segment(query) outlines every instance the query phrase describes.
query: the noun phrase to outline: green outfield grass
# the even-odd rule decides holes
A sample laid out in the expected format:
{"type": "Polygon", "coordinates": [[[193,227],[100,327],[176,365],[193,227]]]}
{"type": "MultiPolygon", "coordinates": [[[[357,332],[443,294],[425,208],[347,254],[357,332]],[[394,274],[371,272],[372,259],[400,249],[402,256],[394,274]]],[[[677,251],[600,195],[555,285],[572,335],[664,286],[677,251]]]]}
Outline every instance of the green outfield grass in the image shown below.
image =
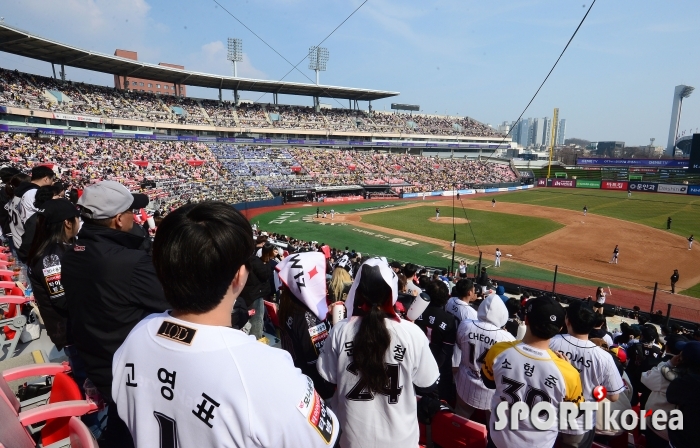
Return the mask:
{"type": "MultiPolygon", "coordinates": [[[[265,213],[252,218],[251,221],[257,223],[262,230],[288,235],[302,240],[324,242],[333,247],[344,249],[346,246],[364,254],[384,256],[391,260],[396,260],[434,267],[448,268],[451,264],[451,252],[439,246],[409,239],[397,238],[387,232],[376,232],[349,225],[331,225],[330,219],[323,225],[303,220],[305,216],[315,215],[316,205],[312,207],[302,207],[265,213]]],[[[548,269],[534,267],[506,260],[505,259],[500,268],[488,268],[491,275],[532,280],[553,281],[553,272],[548,269]]],[[[396,202],[373,202],[357,204],[344,204],[333,207],[338,212],[353,212],[360,208],[397,204],[396,202]]],[[[597,282],[559,273],[557,282],[596,287],[597,282]]],[[[474,257],[457,253],[456,260],[464,259],[473,264],[478,261],[474,257]]],[[[450,234],[445,240],[451,240],[451,228],[448,224],[450,234]]],[[[484,260],[486,266],[492,262],[484,260]]],[[[392,213],[401,213],[400,209],[392,213]]],[[[402,206],[407,202],[400,202],[402,206]]]]}
{"type": "MultiPolygon", "coordinates": [[[[581,210],[585,204],[588,208],[588,212],[629,221],[645,225],[658,229],[666,229],[666,220],[670,216],[673,222],[671,232],[686,237],[692,234],[700,237],[700,196],[647,193],[634,192],[631,198],[627,198],[627,193],[623,191],[619,192],[599,190],[556,188],[537,188],[532,190],[501,194],[495,197],[499,201],[547,206],[575,210],[581,210]]],[[[479,196],[474,199],[490,201],[493,196],[479,196]]]]}
{"type": "MultiPolygon", "coordinates": [[[[466,212],[471,225],[471,230],[469,224],[456,224],[457,242],[474,246],[476,241],[481,245],[499,244],[504,245],[521,245],[559,229],[562,225],[548,219],[530,217],[526,216],[491,212],[468,209],[466,212]]],[[[439,223],[428,221],[435,216],[435,206],[422,206],[363,215],[362,222],[448,241],[453,240],[453,228],[451,224],[451,217],[452,209],[443,207],[439,223]]],[[[455,218],[464,218],[465,214],[461,207],[455,207],[455,218]]]]}

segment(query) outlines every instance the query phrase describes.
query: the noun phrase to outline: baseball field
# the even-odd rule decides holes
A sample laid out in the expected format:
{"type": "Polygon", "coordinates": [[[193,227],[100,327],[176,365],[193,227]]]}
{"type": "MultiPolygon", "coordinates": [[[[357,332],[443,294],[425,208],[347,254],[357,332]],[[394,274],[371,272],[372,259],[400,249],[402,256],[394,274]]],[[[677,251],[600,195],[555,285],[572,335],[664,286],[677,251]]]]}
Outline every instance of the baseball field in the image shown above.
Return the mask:
{"type": "Polygon", "coordinates": [[[700,246],[688,251],[687,237],[693,234],[700,236],[700,196],[635,193],[629,199],[626,192],[538,188],[532,190],[490,195],[462,196],[460,200],[449,197],[421,200],[368,201],[290,206],[251,217],[262,229],[303,239],[327,243],[335,247],[348,247],[360,252],[423,265],[448,268],[451,264],[453,236],[456,232],[455,260],[467,260],[472,270],[481,254],[490,276],[548,290],[553,288],[556,269],[556,291],[581,296],[593,294],[597,285],[611,289],[610,302],[625,306],[639,305],[645,310],[650,307],[654,285],[658,282],[658,292],[654,309],[666,310],[668,303],[674,307],[672,315],[700,321],[700,275],[700,246]],[[680,276],[675,295],[670,294],[670,279],[673,269],[678,269],[680,276]],[[335,209],[335,219],[316,217],[316,205],[322,209],[335,209]],[[501,267],[493,266],[496,247],[503,253],[501,267]],[[620,248],[618,264],[610,264],[615,244],[620,248]],[[668,217],[672,218],[671,230],[666,230],[668,217]],[[440,208],[440,217],[436,220],[436,208],[440,208]],[[583,206],[588,208],[587,216],[583,215],[583,206]]]}

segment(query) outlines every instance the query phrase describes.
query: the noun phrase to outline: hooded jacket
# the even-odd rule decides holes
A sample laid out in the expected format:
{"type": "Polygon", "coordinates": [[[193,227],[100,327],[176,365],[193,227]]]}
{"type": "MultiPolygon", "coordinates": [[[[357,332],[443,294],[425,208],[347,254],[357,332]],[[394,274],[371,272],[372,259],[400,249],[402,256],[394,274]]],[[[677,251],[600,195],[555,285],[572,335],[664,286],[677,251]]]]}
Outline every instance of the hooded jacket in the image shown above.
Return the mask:
{"type": "Polygon", "coordinates": [[[456,344],[458,349],[453,359],[453,367],[460,367],[455,377],[459,397],[467,404],[479,409],[490,409],[493,390],[486,388],[481,378],[481,367],[483,363],[483,359],[490,348],[496,343],[515,340],[508,331],[502,329],[509,317],[507,309],[502,300],[495,294],[491,294],[483,300],[477,312],[478,320],[467,320],[462,322],[458,328],[456,344]]]}
{"type": "MultiPolygon", "coordinates": [[[[641,381],[651,392],[646,403],[646,408],[656,410],[661,409],[667,412],[667,416],[671,410],[676,409],[676,406],[668,402],[666,395],[668,387],[676,375],[673,371],[673,367],[667,362],[663,362],[642,374],[641,381]]],[[[658,431],[651,427],[651,428],[657,435],[665,440],[669,439],[667,431],[658,431]]]]}
{"type": "Polygon", "coordinates": [[[65,289],[74,344],[85,362],[87,375],[104,396],[111,399],[112,369],[112,358],[131,330],[137,323],[150,314],[164,311],[170,307],[166,300],[150,256],[139,248],[143,242],[143,238],[133,234],[85,222],[78,236],[78,243],[65,253],[62,262],[62,283],[65,289]]]}

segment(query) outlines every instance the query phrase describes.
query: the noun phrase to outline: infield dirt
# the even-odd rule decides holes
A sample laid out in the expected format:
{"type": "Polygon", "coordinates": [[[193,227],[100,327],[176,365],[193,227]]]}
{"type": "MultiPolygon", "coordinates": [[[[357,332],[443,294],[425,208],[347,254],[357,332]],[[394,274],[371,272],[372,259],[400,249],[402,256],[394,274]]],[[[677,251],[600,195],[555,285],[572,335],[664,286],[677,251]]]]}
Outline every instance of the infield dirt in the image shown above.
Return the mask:
{"type": "MultiPolygon", "coordinates": [[[[490,202],[463,199],[462,203],[468,208],[490,212],[546,218],[562,224],[562,228],[522,245],[499,245],[500,252],[513,255],[502,259],[503,264],[511,260],[540,267],[547,266],[553,269],[555,265],[570,274],[592,279],[605,279],[609,282],[634,289],[649,289],[656,281],[663,287],[669,290],[669,279],[674,269],[679,269],[681,279],[676,286],[678,291],[700,283],[700,250],[688,250],[686,238],[643,225],[590,213],[585,217],[579,212],[546,206],[501,202],[494,208],[490,202]],[[610,263],[615,245],[619,246],[620,251],[618,265],[610,263]]],[[[363,215],[378,213],[392,213],[386,210],[373,210],[365,212],[335,215],[335,222],[349,222],[358,227],[377,230],[438,245],[447,250],[451,250],[450,242],[426,236],[365,223],[361,220],[363,215]]],[[[429,204],[447,208],[452,206],[451,200],[413,203],[399,208],[403,209],[423,206],[429,204]]],[[[463,254],[478,256],[479,252],[476,247],[457,243],[456,251],[463,254]]],[[[497,245],[480,246],[485,258],[492,260],[497,245]]],[[[445,218],[445,222],[451,224],[451,219],[445,218]]],[[[436,225],[443,224],[442,219],[436,225]]]]}

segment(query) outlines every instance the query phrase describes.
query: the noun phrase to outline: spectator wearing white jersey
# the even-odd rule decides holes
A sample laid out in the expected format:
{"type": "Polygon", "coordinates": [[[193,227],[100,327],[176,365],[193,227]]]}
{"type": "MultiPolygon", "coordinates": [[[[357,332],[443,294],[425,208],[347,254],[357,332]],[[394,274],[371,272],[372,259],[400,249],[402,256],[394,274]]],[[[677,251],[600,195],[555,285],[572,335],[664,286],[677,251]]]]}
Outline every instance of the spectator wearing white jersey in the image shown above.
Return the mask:
{"type": "Polygon", "coordinates": [[[469,304],[477,299],[473,282],[467,279],[461,279],[456,283],[453,296],[449,299],[445,308],[448,312],[455,316],[457,325],[458,327],[463,320],[473,320],[478,318],[476,309],[469,304]]]}
{"type": "MultiPolygon", "coordinates": [[[[246,265],[254,250],[251,224],[237,211],[224,202],[205,202],[183,207],[168,215],[159,226],[153,248],[155,269],[172,310],[148,316],[133,329],[114,357],[112,395],[118,404],[119,414],[129,428],[137,448],[160,446],[201,447],[223,446],[250,447],[332,447],[338,441],[339,421],[316,392],[312,381],[295,368],[287,351],[269,347],[230,327],[230,313],[236,299],[244,287],[248,273],[246,265]]],[[[309,281],[309,273],[305,272],[299,278],[309,281]]]]}
{"type": "MultiPolygon", "coordinates": [[[[549,345],[552,350],[565,355],[579,372],[583,389],[584,398],[591,401],[595,400],[593,389],[598,386],[604,386],[607,391],[607,399],[612,402],[617,401],[620,393],[624,391],[626,387],[611,355],[589,340],[589,334],[594,327],[596,320],[596,314],[581,301],[572,301],[567,308],[565,321],[568,334],[554,336],[550,341],[549,345]]],[[[567,448],[591,448],[595,432],[595,428],[588,431],[584,430],[584,416],[580,416],[577,420],[578,429],[566,429],[560,431],[559,440],[559,446],[567,448]]],[[[592,421],[596,421],[595,410],[592,421]]]]}
{"type": "Polygon", "coordinates": [[[456,413],[466,418],[470,418],[477,409],[486,411],[486,418],[487,422],[490,416],[491,404],[494,391],[485,386],[481,377],[481,370],[486,353],[495,343],[514,340],[513,336],[503,328],[508,318],[508,311],[500,298],[493,293],[483,300],[478,311],[477,320],[463,320],[457,331],[457,346],[461,352],[461,357],[456,357],[456,363],[459,367],[455,376],[457,391],[457,398],[456,413]]]}
{"type": "Polygon", "coordinates": [[[371,258],[361,266],[346,301],[349,317],[341,321],[332,328],[319,357],[317,367],[322,377],[338,387],[333,400],[333,409],[337,414],[343,429],[340,443],[343,448],[400,448],[417,446],[419,439],[415,385],[419,394],[434,393],[439,377],[438,367],[432,354],[426,337],[419,327],[409,321],[399,319],[393,308],[398,296],[397,276],[383,259],[371,258]]]}

